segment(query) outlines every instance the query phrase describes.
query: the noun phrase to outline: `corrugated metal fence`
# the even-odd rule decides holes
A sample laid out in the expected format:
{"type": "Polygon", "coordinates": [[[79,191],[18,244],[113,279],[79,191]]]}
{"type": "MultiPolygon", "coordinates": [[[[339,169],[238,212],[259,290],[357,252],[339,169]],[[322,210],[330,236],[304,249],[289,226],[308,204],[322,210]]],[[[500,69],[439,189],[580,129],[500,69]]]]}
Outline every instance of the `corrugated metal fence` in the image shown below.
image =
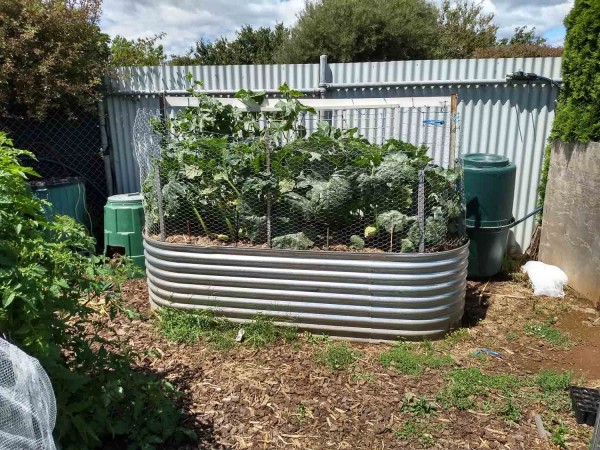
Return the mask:
{"type": "MultiPolygon", "coordinates": [[[[321,64],[291,65],[145,67],[121,69],[116,77],[107,80],[111,94],[107,95],[106,102],[112,159],[117,193],[139,191],[139,172],[134,158],[132,129],[136,113],[140,108],[159,108],[159,93],[182,93],[189,85],[186,75],[191,72],[195,80],[203,80],[205,88],[212,96],[231,96],[241,88],[269,92],[286,82],[293,88],[303,91],[307,96],[327,98],[448,97],[455,92],[459,96],[458,112],[460,123],[458,148],[461,153],[482,152],[505,155],[517,164],[517,183],[514,206],[514,213],[517,218],[534,209],[545,144],[551,128],[558,89],[549,82],[506,83],[506,74],[517,71],[532,72],[551,79],[560,79],[561,58],[513,58],[509,59],[479,59],[327,64],[326,59],[322,59],[321,64]]],[[[423,142],[416,123],[411,122],[409,115],[401,122],[407,130],[398,129],[398,136],[417,144],[423,142]]],[[[523,248],[527,247],[534,225],[532,219],[514,228],[516,241],[523,248]]]]}

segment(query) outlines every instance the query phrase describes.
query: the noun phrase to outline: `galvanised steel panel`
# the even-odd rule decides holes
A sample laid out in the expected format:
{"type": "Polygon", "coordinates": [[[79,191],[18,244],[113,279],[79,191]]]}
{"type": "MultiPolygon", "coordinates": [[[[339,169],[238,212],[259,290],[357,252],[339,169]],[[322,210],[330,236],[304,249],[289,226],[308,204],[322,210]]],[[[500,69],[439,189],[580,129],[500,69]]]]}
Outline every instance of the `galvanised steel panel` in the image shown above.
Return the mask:
{"type": "MultiPolygon", "coordinates": [[[[522,70],[555,79],[560,78],[561,58],[508,58],[504,59],[477,59],[328,64],[323,82],[331,84],[325,95],[330,98],[445,96],[458,93],[459,135],[458,150],[463,153],[482,152],[505,155],[517,164],[517,181],[514,203],[514,215],[518,218],[534,209],[545,144],[551,128],[558,89],[547,83],[509,84],[502,82],[507,73],[522,70]],[[335,88],[335,83],[374,83],[370,88],[335,88]],[[415,81],[415,86],[377,87],[376,83],[415,81]],[[431,84],[431,81],[462,81],[460,85],[431,84]],[[474,80],[498,80],[497,84],[469,84],[474,80]]],[[[133,153],[132,126],[139,107],[158,108],[158,97],[153,95],[135,96],[118,95],[118,92],[180,90],[189,87],[185,75],[190,72],[198,79],[204,80],[206,89],[216,90],[250,88],[254,90],[274,89],[286,80],[294,88],[314,90],[319,88],[319,64],[305,65],[210,66],[174,67],[170,66],[125,68],[119,70],[119,77],[107,81],[113,91],[107,100],[111,148],[118,193],[139,191],[139,176],[133,153]]],[[[435,162],[442,163],[447,160],[444,147],[449,140],[447,126],[435,127],[423,125],[420,111],[400,107],[392,112],[388,109],[374,109],[361,116],[354,112],[337,111],[333,122],[342,125],[358,125],[360,131],[376,142],[389,137],[401,138],[413,143],[430,145],[435,162]]],[[[514,238],[522,250],[528,246],[535,222],[528,220],[514,228],[514,238]]],[[[429,115],[446,114],[431,110],[429,115]]]]}
{"type": "Polygon", "coordinates": [[[146,237],[144,243],[148,285],[151,303],[157,306],[199,310],[208,309],[235,321],[247,321],[260,314],[275,318],[277,323],[315,332],[324,332],[336,336],[380,340],[433,337],[442,335],[461,320],[464,308],[468,245],[450,251],[424,254],[317,252],[225,247],[202,247],[161,242],[146,237]]]}

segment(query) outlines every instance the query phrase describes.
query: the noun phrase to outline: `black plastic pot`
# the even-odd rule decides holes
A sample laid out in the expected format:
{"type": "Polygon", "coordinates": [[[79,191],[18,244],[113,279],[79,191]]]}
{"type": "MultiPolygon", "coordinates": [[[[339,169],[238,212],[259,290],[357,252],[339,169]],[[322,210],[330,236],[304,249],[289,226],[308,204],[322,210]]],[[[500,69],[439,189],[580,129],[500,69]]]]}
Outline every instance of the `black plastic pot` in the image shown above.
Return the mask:
{"type": "Polygon", "coordinates": [[[591,426],[594,426],[597,416],[600,403],[600,390],[575,386],[570,386],[570,395],[572,402],[572,406],[577,423],[582,424],[587,424],[591,426]]]}

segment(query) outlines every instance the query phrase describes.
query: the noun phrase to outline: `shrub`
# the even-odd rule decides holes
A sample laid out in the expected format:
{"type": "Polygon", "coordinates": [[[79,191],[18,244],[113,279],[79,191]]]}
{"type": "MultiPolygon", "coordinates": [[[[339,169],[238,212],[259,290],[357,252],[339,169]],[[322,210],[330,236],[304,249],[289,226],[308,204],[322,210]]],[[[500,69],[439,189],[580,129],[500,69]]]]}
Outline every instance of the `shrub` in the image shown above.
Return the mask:
{"type": "Polygon", "coordinates": [[[27,183],[27,178],[36,175],[33,170],[20,164],[19,158],[25,156],[34,157],[30,153],[14,149],[5,134],[0,132],[0,319],[0,333],[28,353],[38,359],[50,377],[56,398],[58,412],[55,435],[64,450],[92,448],[113,439],[129,444],[131,448],[149,448],[172,437],[177,431],[179,414],[172,401],[175,391],[170,384],[155,377],[131,369],[136,356],[117,343],[106,342],[99,334],[101,325],[95,321],[93,305],[100,302],[113,318],[122,308],[118,300],[119,283],[126,276],[127,265],[115,267],[104,264],[103,258],[91,256],[95,241],[69,217],[58,217],[55,222],[48,222],[44,217],[42,202],[34,197],[27,183]]]}
{"type": "Polygon", "coordinates": [[[557,106],[556,116],[553,126],[552,137],[561,139],[566,142],[600,141],[600,4],[597,0],[576,0],[574,6],[565,19],[566,32],[565,45],[562,64],[563,84],[557,106]]]}

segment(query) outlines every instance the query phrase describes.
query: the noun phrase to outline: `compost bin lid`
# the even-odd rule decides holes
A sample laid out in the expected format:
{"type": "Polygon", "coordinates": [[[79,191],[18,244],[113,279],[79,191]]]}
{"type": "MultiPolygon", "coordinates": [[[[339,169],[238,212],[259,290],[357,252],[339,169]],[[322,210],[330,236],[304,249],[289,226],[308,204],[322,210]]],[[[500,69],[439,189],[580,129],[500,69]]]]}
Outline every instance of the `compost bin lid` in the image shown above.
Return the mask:
{"type": "Polygon", "coordinates": [[[66,177],[64,178],[52,178],[41,180],[32,181],[29,183],[32,188],[37,189],[41,189],[49,187],[55,187],[68,185],[72,184],[85,183],[85,178],[81,177],[66,177]]]}
{"type": "Polygon", "coordinates": [[[509,165],[510,161],[507,157],[500,155],[480,153],[470,154],[464,155],[463,159],[465,167],[476,167],[480,168],[493,167],[504,167],[509,165]]]}
{"type": "Polygon", "coordinates": [[[129,193],[125,194],[121,194],[115,195],[108,197],[108,202],[115,203],[143,202],[142,201],[142,195],[139,193],[129,193]]]}

